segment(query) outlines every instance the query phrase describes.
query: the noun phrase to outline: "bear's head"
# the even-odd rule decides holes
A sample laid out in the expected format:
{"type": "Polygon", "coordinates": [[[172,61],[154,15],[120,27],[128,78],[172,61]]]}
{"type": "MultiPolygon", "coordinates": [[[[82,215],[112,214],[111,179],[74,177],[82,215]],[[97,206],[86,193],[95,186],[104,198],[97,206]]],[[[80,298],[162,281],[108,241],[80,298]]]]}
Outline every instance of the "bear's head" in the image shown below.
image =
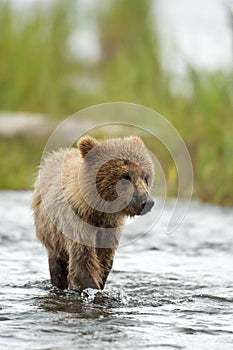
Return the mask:
{"type": "Polygon", "coordinates": [[[82,194],[88,205],[99,211],[107,213],[114,213],[118,212],[129,216],[142,215],[150,211],[154,204],[153,199],[149,196],[149,191],[152,187],[154,175],[153,163],[142,140],[134,135],[129,137],[112,139],[102,142],[89,137],[83,137],[78,142],[78,147],[82,161],[79,174],[79,185],[82,194]]]}

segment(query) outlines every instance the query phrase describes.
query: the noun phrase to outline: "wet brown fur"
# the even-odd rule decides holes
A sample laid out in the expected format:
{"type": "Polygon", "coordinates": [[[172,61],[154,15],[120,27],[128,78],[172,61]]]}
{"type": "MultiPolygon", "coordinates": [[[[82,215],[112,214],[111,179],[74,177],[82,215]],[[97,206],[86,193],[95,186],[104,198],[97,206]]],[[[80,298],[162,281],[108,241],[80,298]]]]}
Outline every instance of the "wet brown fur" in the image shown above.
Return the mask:
{"type": "Polygon", "coordinates": [[[89,205],[83,197],[78,180],[79,172],[81,179],[81,183],[87,196],[93,205],[98,203],[96,196],[92,195],[91,181],[89,176],[94,168],[96,160],[100,158],[106,153],[113,157],[99,168],[96,179],[96,186],[98,193],[106,202],[106,206],[117,197],[116,184],[124,174],[131,174],[133,185],[123,184],[122,191],[125,195],[132,195],[136,188],[138,198],[148,193],[148,189],[152,186],[153,176],[153,166],[142,141],[136,137],[131,137],[106,141],[102,143],[89,137],[83,137],[78,144],[78,149],[73,148],[56,152],[46,158],[40,168],[40,172],[36,181],[32,202],[33,211],[37,237],[46,248],[48,253],[49,267],[52,284],[62,289],[69,287],[75,287],[81,291],[86,288],[103,289],[107,278],[112,266],[114,256],[120,237],[122,227],[126,216],[134,216],[138,209],[136,200],[125,209],[111,213],[102,212],[89,205]],[[75,221],[76,216],[82,220],[75,221]],[[92,149],[97,150],[92,155],[92,149]],[[124,159],[125,153],[129,159],[124,159]],[[105,232],[106,227],[109,231],[105,232]]]}

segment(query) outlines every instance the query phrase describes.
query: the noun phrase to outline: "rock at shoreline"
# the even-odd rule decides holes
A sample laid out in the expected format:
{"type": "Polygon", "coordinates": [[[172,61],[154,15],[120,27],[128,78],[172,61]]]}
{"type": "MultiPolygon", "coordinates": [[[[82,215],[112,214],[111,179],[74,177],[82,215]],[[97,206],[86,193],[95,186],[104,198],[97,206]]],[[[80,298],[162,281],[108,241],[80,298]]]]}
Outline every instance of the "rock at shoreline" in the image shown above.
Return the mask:
{"type": "Polygon", "coordinates": [[[41,137],[47,135],[52,131],[53,127],[51,122],[46,115],[41,114],[37,113],[21,112],[0,112],[0,135],[8,137],[24,136],[28,135],[41,137]]]}

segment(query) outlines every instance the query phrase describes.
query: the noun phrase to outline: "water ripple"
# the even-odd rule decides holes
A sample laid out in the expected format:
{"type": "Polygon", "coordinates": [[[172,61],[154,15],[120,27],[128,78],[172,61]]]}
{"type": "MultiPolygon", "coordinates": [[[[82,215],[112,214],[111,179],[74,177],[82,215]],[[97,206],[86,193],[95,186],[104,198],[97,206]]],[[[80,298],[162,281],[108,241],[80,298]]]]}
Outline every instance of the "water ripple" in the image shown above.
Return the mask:
{"type": "MultiPolygon", "coordinates": [[[[90,349],[129,349],[133,348],[138,349],[232,349],[233,337],[233,317],[232,254],[233,250],[232,237],[233,218],[232,210],[198,203],[193,203],[184,223],[174,235],[164,235],[163,220],[147,235],[129,245],[120,247],[116,255],[112,272],[109,277],[106,288],[103,292],[85,290],[81,296],[71,290],[61,291],[51,286],[49,279],[46,253],[36,240],[29,205],[31,192],[0,192],[0,242],[1,246],[0,265],[0,349],[39,350],[90,349]]],[[[144,217],[133,232],[123,233],[132,240],[133,234],[143,233],[144,217]]],[[[166,214],[170,211],[169,204],[166,208],[166,214]]]]}

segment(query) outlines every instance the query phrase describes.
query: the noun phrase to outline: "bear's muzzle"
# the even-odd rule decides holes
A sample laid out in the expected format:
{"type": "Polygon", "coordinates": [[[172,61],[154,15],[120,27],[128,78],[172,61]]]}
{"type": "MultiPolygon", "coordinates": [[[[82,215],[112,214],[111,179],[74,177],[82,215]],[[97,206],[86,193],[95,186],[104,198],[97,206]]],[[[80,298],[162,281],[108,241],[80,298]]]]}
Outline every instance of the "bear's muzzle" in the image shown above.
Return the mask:
{"type": "Polygon", "coordinates": [[[154,205],[155,203],[153,199],[149,196],[142,196],[140,202],[141,202],[140,205],[140,213],[137,215],[144,215],[150,211],[154,205]]]}

